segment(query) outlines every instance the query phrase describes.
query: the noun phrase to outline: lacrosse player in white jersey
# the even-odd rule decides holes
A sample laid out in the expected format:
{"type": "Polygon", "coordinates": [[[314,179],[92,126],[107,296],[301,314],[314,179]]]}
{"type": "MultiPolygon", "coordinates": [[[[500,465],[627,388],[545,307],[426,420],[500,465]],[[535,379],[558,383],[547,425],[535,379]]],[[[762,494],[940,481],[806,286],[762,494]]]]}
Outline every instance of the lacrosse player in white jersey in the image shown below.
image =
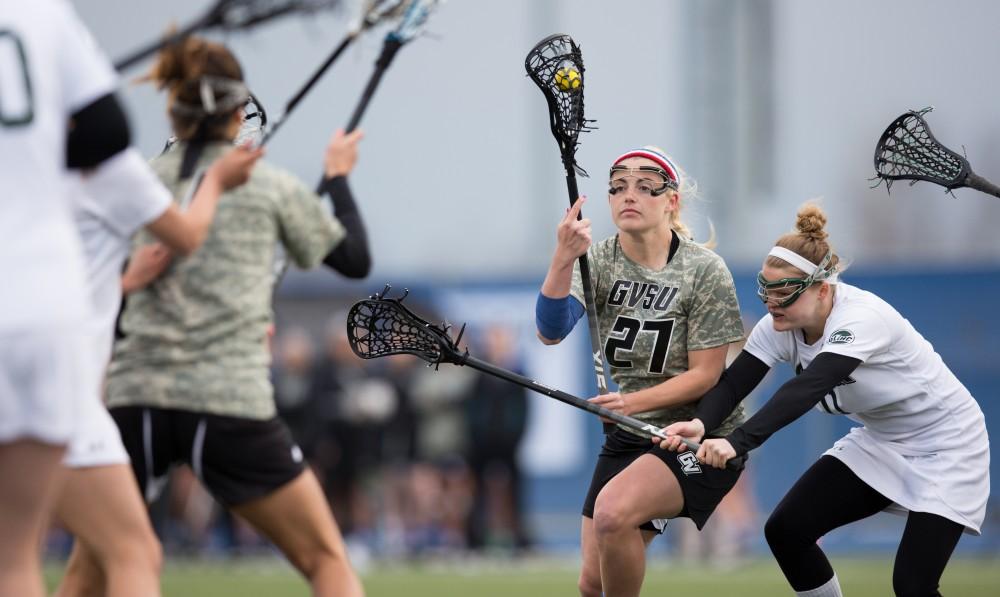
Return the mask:
{"type": "MultiPolygon", "coordinates": [[[[64,185],[67,156],[67,135],[69,119],[115,89],[115,75],[65,1],[38,0],[31,2],[4,2],[0,11],[0,183],[0,270],[4,275],[5,290],[0,296],[0,480],[0,595],[37,596],[44,594],[36,548],[57,488],[57,474],[64,450],[74,431],[79,388],[92,386],[93,371],[86,361],[85,325],[90,315],[80,245],[73,226],[70,201],[64,185]]],[[[80,144],[90,149],[97,163],[113,154],[107,149],[121,142],[116,130],[106,130],[102,137],[88,133],[86,118],[80,144]]]]}
{"type": "MultiPolygon", "coordinates": [[[[246,181],[261,151],[237,148],[220,157],[209,169],[188,210],[182,213],[172,201],[169,193],[156,178],[140,185],[150,192],[136,192],[105,180],[103,167],[73,178],[72,185],[74,219],[83,245],[88,287],[95,311],[89,327],[91,342],[89,353],[98,382],[80,398],[77,430],[70,442],[64,463],[69,470],[55,506],[55,516],[94,554],[94,558],[81,559],[79,545],[75,548],[57,593],[59,597],[94,594],[118,596],[159,594],[160,547],[139,494],[119,432],[101,398],[101,381],[110,359],[115,320],[123,294],[144,287],[170,263],[173,255],[184,257],[194,252],[207,237],[221,193],[246,181]],[[164,244],[145,245],[123,277],[121,268],[131,248],[131,236],[143,226],[164,244]]],[[[129,159],[130,148],[107,160],[129,159]]]]}
{"type": "MultiPolygon", "coordinates": [[[[0,595],[43,595],[36,549],[48,510],[57,498],[56,473],[67,443],[76,443],[80,427],[89,423],[95,410],[99,373],[93,352],[107,358],[110,342],[94,347],[94,313],[85,278],[86,271],[72,217],[73,197],[66,183],[66,167],[87,172],[85,185],[96,191],[94,208],[103,213],[126,197],[134,202],[120,219],[139,217],[151,202],[165,209],[171,199],[146,164],[129,145],[127,122],[113,94],[118,78],[68,4],[57,0],[43,0],[29,4],[6,3],[0,14],[0,158],[6,169],[1,178],[4,198],[0,213],[0,266],[10,284],[0,301],[0,478],[5,479],[0,498],[0,595]],[[108,205],[95,203],[107,197],[108,205]]],[[[181,239],[180,248],[189,248],[192,242],[168,223],[167,241],[181,239]]],[[[69,461],[87,462],[74,444],[69,461]]],[[[155,594],[151,589],[124,590],[115,594],[155,594]]],[[[117,435],[99,436],[101,440],[118,441],[117,435]]],[[[111,512],[114,504],[102,503],[99,507],[111,512]]],[[[135,492],[133,483],[122,486],[135,492]]],[[[80,502],[74,511],[85,512],[80,502]]]]}
{"type": "MultiPolygon", "coordinates": [[[[790,362],[798,372],[750,419],[724,438],[704,440],[696,457],[716,468],[762,444],[769,436],[814,407],[827,414],[844,415],[862,424],[837,441],[791,488],[767,521],[764,532],[775,558],[796,594],[811,597],[838,597],[842,594],[833,569],[816,541],[833,529],[887,510],[908,517],[894,563],[893,588],[896,596],[937,596],[940,577],[963,532],[979,535],[989,493],[989,443],[983,414],[973,397],[942,361],[931,345],[890,305],[872,293],[838,281],[840,262],[827,241],[826,217],[817,205],[807,203],[799,210],[795,232],[782,236],[768,254],[758,278],[758,291],[769,311],[754,328],[744,349],[719,382],[701,401],[694,420],[666,426],[665,432],[699,440],[751,392],[775,363],[790,362]]],[[[676,437],[661,442],[661,447],[684,451],[676,437]]]]}

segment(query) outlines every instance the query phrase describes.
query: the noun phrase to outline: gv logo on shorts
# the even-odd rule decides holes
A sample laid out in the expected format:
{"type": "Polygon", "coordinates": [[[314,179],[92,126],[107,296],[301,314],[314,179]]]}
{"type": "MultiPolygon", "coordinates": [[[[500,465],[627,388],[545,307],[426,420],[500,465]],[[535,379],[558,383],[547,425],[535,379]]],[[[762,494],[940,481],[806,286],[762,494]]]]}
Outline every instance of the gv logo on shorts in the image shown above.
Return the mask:
{"type": "Polygon", "coordinates": [[[685,475],[698,474],[702,473],[702,470],[698,461],[694,453],[690,451],[686,451],[678,454],[677,459],[682,464],[682,471],[685,475]]]}

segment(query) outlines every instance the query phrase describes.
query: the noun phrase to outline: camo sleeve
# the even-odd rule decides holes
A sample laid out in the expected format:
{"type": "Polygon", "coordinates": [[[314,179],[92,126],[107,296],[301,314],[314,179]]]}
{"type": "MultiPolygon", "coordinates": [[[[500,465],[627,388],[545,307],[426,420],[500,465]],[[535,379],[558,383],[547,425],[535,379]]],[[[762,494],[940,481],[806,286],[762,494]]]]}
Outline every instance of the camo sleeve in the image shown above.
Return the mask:
{"type": "Polygon", "coordinates": [[[322,260],[346,235],[343,225],[325,210],[319,197],[296,178],[289,173],[279,173],[278,182],[281,188],[280,200],[277,206],[279,237],[292,261],[301,268],[308,269],[318,265],[322,260]]]}
{"type": "Polygon", "coordinates": [[[744,333],[732,276],[721,257],[712,253],[712,257],[700,265],[694,280],[694,297],[689,315],[688,350],[702,350],[716,347],[743,339],[744,333]]]}

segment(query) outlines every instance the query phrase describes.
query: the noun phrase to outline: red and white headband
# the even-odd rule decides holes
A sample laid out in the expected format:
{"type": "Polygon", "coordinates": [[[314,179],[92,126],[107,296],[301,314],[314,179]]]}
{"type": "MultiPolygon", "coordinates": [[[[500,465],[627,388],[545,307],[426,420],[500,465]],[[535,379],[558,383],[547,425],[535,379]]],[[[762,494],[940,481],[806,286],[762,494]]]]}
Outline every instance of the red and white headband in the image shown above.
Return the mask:
{"type": "Polygon", "coordinates": [[[634,157],[640,157],[648,159],[658,164],[664,171],[672,182],[675,189],[679,182],[679,170],[666,155],[647,148],[640,148],[631,150],[623,154],[614,160],[612,167],[613,168],[625,160],[634,157]]]}

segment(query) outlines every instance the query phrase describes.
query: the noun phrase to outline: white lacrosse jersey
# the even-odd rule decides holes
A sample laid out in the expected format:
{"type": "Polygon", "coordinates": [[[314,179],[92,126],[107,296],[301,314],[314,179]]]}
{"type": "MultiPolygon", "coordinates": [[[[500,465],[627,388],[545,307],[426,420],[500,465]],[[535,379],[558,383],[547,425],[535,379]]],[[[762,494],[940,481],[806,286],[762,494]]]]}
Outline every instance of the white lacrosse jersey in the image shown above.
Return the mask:
{"type": "Polygon", "coordinates": [[[822,351],[858,359],[862,363],[815,407],[824,413],[845,415],[864,426],[855,428],[826,453],[843,460],[862,480],[896,503],[894,509],[936,513],[966,526],[969,531],[979,533],[989,492],[989,446],[983,413],[964,385],[956,378],[930,344],[893,307],[874,294],[844,283],[838,283],[822,338],[810,346],[804,342],[802,330],[775,331],[771,314],[759,320],[743,349],[769,366],[789,361],[799,373],[822,351]]]}
{"type": "MultiPolygon", "coordinates": [[[[140,228],[161,215],[172,202],[169,193],[150,171],[151,185],[129,185],[130,190],[102,184],[101,177],[71,172],[67,182],[72,198],[73,217],[83,247],[88,294],[92,302],[93,312],[87,327],[87,355],[94,382],[89,392],[79,391],[82,395],[77,413],[77,426],[64,458],[64,465],[73,468],[121,464],[129,461],[118,430],[102,402],[103,378],[110,360],[114,334],[115,319],[121,303],[121,280],[122,266],[130,251],[132,235],[140,228]]],[[[127,151],[109,159],[102,166],[116,160],[139,159],[127,151]]]]}
{"type": "Polygon", "coordinates": [[[88,313],[80,245],[73,224],[65,185],[66,139],[69,118],[74,112],[115,89],[118,78],[66,1],[60,0],[32,0],[28,2],[4,2],[0,11],[0,269],[4,276],[4,292],[0,294],[0,331],[79,323],[88,313]]]}
{"type": "MultiPolygon", "coordinates": [[[[123,265],[131,250],[132,237],[137,231],[163,214],[172,203],[171,195],[150,170],[150,183],[129,193],[114,189],[102,189],[83,175],[71,172],[68,183],[73,196],[72,207],[75,225],[83,246],[88,292],[93,304],[92,330],[102,339],[100,353],[102,371],[110,359],[110,351],[115,320],[121,303],[121,277],[123,265]]],[[[127,157],[124,152],[109,160],[123,159],[127,157]]]]}

